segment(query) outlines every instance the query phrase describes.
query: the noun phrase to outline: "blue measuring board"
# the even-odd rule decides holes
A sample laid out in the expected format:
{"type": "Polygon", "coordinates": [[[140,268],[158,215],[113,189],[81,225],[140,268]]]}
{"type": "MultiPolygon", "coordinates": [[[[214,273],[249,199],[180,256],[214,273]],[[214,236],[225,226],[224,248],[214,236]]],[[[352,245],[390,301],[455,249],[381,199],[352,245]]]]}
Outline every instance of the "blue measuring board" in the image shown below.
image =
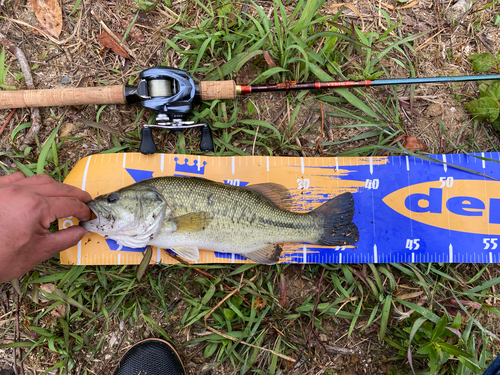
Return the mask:
{"type": "Polygon", "coordinates": [[[433,162],[416,157],[402,156],[388,157],[385,164],[355,165],[348,167],[349,174],[340,179],[356,180],[365,183],[354,195],[356,211],[353,220],[360,230],[359,240],[354,247],[335,248],[333,252],[329,249],[307,245],[303,256],[308,263],[397,263],[420,262],[471,263],[500,263],[500,153],[434,155],[430,157],[440,162],[433,162]],[[456,168],[451,165],[476,171],[493,179],[456,168]]]}
{"type": "MultiPolygon", "coordinates": [[[[81,188],[96,196],[151,177],[172,176],[201,177],[240,187],[266,182],[278,183],[287,187],[293,199],[291,211],[306,213],[345,192],[352,192],[355,210],[353,220],[359,230],[359,240],[353,245],[332,247],[299,243],[284,243],[280,259],[281,263],[396,263],[419,262],[476,263],[500,263],[500,153],[434,155],[426,157],[396,156],[390,157],[311,157],[231,156],[225,157],[161,154],[146,156],[137,153],[92,155],[79,162],[70,173],[65,182],[81,188]]],[[[67,264],[138,264],[142,258],[141,249],[126,248],[109,239],[94,235],[62,254],[67,264]]],[[[238,263],[248,261],[242,255],[201,250],[199,263],[238,263]]],[[[174,262],[166,249],[155,249],[155,262],[170,263],[174,262]]],[[[78,224],[75,218],[60,219],[60,229],[78,224]]]]}

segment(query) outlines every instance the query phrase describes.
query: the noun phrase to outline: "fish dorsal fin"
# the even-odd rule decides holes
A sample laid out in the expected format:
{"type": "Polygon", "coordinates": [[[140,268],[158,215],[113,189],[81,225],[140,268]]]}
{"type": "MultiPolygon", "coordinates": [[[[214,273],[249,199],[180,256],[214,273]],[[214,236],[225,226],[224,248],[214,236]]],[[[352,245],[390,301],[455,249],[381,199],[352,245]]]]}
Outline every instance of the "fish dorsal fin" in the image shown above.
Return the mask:
{"type": "Polygon", "coordinates": [[[257,263],[271,265],[276,264],[279,260],[282,249],[281,245],[273,244],[267,244],[262,247],[258,249],[248,253],[240,254],[257,263]]]}
{"type": "Polygon", "coordinates": [[[176,246],[172,248],[173,251],[183,258],[189,261],[197,261],[199,258],[199,251],[197,247],[195,246],[176,246]]]}
{"type": "Polygon", "coordinates": [[[197,213],[192,213],[177,217],[173,219],[177,227],[176,232],[195,232],[205,230],[209,224],[211,220],[211,215],[206,212],[195,212],[197,213]]]}
{"type": "Polygon", "coordinates": [[[279,184],[273,183],[262,183],[246,186],[245,188],[261,195],[277,207],[284,210],[289,210],[292,205],[292,199],[289,190],[284,186],[279,184]]]}

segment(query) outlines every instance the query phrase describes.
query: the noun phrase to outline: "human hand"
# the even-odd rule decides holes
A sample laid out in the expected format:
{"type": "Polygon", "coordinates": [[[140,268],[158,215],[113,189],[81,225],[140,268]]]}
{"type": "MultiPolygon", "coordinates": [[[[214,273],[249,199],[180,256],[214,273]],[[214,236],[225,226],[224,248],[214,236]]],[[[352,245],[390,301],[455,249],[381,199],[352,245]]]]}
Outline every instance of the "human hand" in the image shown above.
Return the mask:
{"type": "Polygon", "coordinates": [[[24,274],[41,262],[48,259],[57,253],[77,244],[87,232],[84,228],[77,226],[51,233],[49,229],[50,225],[54,220],[71,216],[83,221],[90,220],[91,212],[85,203],[91,200],[91,196],[86,192],[72,186],[58,183],[46,175],[39,175],[27,178],[21,173],[15,173],[0,178],[0,283],[14,279],[24,274]]]}

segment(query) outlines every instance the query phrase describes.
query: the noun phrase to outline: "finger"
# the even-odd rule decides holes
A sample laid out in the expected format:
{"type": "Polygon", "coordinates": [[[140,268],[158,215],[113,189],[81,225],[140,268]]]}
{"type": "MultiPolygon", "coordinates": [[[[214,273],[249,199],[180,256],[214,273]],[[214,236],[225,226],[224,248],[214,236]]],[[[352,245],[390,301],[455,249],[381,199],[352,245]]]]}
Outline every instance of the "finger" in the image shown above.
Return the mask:
{"type": "Polygon", "coordinates": [[[77,187],[61,183],[57,183],[53,184],[46,184],[34,186],[31,188],[35,189],[36,193],[42,196],[47,197],[73,197],[83,202],[89,202],[92,198],[89,193],[78,188],[77,187]]]}
{"type": "Polygon", "coordinates": [[[50,225],[51,222],[57,219],[60,219],[72,216],[76,218],[81,221],[85,221],[90,220],[91,216],[91,212],[87,205],[82,202],[76,198],[72,197],[51,197],[46,199],[48,206],[48,210],[45,222],[43,223],[50,225]]]}
{"type": "Polygon", "coordinates": [[[6,176],[0,177],[0,184],[10,184],[15,183],[22,180],[25,180],[26,178],[22,172],[17,172],[6,176]]]}
{"type": "Polygon", "coordinates": [[[18,185],[31,185],[35,186],[49,184],[54,184],[58,183],[55,180],[48,176],[44,174],[40,174],[40,175],[31,176],[27,178],[25,178],[17,182],[18,185]]]}
{"type": "Polygon", "coordinates": [[[88,233],[85,229],[79,226],[72,226],[72,227],[55,232],[46,234],[43,240],[46,246],[45,247],[44,254],[39,254],[46,259],[47,259],[56,254],[78,244],[78,242],[88,233]]]}

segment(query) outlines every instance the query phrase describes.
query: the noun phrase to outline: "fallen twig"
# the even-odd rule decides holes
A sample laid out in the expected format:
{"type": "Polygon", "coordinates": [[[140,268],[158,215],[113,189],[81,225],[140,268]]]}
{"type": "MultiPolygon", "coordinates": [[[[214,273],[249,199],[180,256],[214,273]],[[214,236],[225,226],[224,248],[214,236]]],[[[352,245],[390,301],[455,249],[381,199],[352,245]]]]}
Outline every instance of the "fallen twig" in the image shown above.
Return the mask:
{"type": "Polygon", "coordinates": [[[11,112],[7,117],[4,123],[0,129],[0,135],[2,134],[7,125],[10,121],[15,112],[16,112],[17,108],[16,108],[11,111],[11,112]]]}
{"type": "MultiPolygon", "coordinates": [[[[31,90],[35,89],[31,72],[28,62],[24,53],[21,49],[14,45],[0,32],[0,40],[10,51],[17,59],[24,77],[27,88],[31,90]]],[[[30,144],[33,140],[35,133],[38,133],[41,123],[41,119],[39,109],[35,107],[30,108],[31,112],[31,116],[32,124],[28,133],[22,143],[22,147],[23,146],[30,144]]]]}

